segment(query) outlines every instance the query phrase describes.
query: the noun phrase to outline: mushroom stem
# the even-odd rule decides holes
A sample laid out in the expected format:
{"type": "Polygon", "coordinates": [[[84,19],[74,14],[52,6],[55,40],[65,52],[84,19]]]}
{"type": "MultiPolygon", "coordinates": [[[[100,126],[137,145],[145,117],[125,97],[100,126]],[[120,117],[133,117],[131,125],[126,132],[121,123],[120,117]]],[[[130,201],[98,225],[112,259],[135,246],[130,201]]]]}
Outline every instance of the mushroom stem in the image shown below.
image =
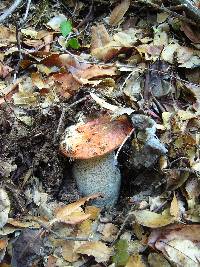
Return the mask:
{"type": "Polygon", "coordinates": [[[104,197],[101,199],[96,200],[92,203],[101,207],[111,207],[115,205],[118,200],[121,182],[121,176],[120,172],[118,168],[114,163],[114,152],[95,158],[80,160],[75,160],[72,171],[75,179],[76,179],[78,189],[82,196],[87,196],[96,193],[101,193],[104,197]]]}

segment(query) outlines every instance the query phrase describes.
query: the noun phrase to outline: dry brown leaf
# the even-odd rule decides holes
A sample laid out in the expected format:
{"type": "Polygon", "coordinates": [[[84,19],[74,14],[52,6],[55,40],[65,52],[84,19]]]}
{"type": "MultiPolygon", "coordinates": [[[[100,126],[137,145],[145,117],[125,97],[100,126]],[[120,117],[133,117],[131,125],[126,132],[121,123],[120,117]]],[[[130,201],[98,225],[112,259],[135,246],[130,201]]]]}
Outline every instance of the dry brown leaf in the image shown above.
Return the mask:
{"type": "Polygon", "coordinates": [[[66,206],[59,208],[55,213],[55,219],[54,219],[49,223],[52,224],[56,222],[61,222],[69,224],[76,224],[81,222],[84,220],[85,220],[90,217],[90,214],[85,214],[81,208],[86,202],[92,199],[99,197],[99,194],[93,194],[95,195],[90,195],[92,196],[82,198],[76,202],[70,204],[66,206]]]}
{"type": "Polygon", "coordinates": [[[0,78],[5,78],[13,69],[7,65],[5,65],[1,63],[0,64],[0,78]]]}
{"type": "Polygon", "coordinates": [[[49,79],[53,79],[56,83],[56,90],[62,97],[69,98],[75,94],[81,86],[80,82],[74,79],[73,75],[70,73],[64,72],[66,73],[59,73],[53,74],[51,78],[49,79]]]}
{"type": "Polygon", "coordinates": [[[175,192],[173,198],[173,199],[171,203],[170,210],[170,214],[175,217],[176,220],[178,220],[180,216],[180,210],[179,203],[175,194],[175,192]]]}
{"type": "Polygon", "coordinates": [[[87,68],[83,70],[79,70],[71,71],[71,72],[73,76],[78,78],[79,79],[85,79],[87,83],[88,81],[88,80],[97,78],[111,76],[115,76],[117,71],[116,67],[105,66],[95,65],[89,66],[89,64],[87,68]]]}
{"type": "Polygon", "coordinates": [[[46,267],[56,267],[57,265],[56,266],[57,258],[52,255],[49,255],[48,257],[48,261],[46,267]]]}
{"type": "Polygon", "coordinates": [[[129,8],[130,4],[130,0],[123,0],[120,4],[115,7],[111,13],[109,20],[109,24],[113,26],[115,26],[119,24],[119,23],[122,19],[129,8]]]}
{"type": "Polygon", "coordinates": [[[92,55],[99,59],[106,61],[112,58],[118,54],[121,48],[122,47],[119,47],[117,43],[111,39],[104,25],[100,25],[92,27],[92,31],[91,48],[91,55],[92,55]]]}
{"type": "Polygon", "coordinates": [[[62,255],[65,260],[71,263],[77,261],[79,259],[80,255],[76,252],[75,241],[64,241],[64,243],[62,245],[62,255]]]}
{"type": "Polygon", "coordinates": [[[102,233],[103,237],[102,235],[102,240],[108,242],[113,242],[111,241],[115,240],[115,238],[119,230],[115,225],[111,223],[109,223],[105,224],[105,225],[101,233],[102,233]]]}
{"type": "Polygon", "coordinates": [[[8,243],[8,239],[0,239],[0,250],[2,250],[6,248],[8,243]]]}
{"type": "Polygon", "coordinates": [[[0,47],[5,47],[11,43],[16,43],[16,34],[15,29],[10,29],[2,25],[0,25],[0,47]]]}
{"type": "Polygon", "coordinates": [[[89,256],[93,256],[97,262],[104,262],[108,261],[111,256],[112,256],[113,250],[114,249],[110,248],[103,243],[99,241],[95,241],[93,242],[88,242],[80,246],[76,251],[76,252],[81,254],[85,254],[89,256]]]}
{"type": "Polygon", "coordinates": [[[93,220],[97,219],[100,213],[101,209],[95,206],[86,206],[85,211],[86,214],[90,214],[90,219],[93,220]]]}
{"type": "Polygon", "coordinates": [[[103,47],[107,45],[111,40],[111,39],[104,25],[102,24],[101,24],[97,26],[93,26],[92,28],[91,37],[92,35],[91,44],[91,51],[92,51],[100,47],[103,47]]]}
{"type": "Polygon", "coordinates": [[[185,34],[192,42],[197,44],[200,43],[200,32],[194,29],[189,25],[185,23],[182,23],[181,28],[181,29],[185,34]]]}

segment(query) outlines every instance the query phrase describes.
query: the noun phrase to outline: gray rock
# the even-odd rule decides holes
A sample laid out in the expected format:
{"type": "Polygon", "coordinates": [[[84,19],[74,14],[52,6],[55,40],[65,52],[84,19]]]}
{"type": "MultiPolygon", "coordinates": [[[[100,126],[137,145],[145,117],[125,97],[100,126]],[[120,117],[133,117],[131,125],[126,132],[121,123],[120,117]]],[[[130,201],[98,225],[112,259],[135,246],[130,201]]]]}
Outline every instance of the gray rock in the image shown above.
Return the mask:
{"type": "Polygon", "coordinates": [[[118,199],[120,189],[121,181],[121,175],[119,170],[114,163],[114,152],[100,157],[91,159],[81,160],[76,160],[73,166],[72,172],[76,180],[78,189],[81,195],[86,196],[96,193],[100,193],[105,197],[93,201],[93,205],[94,204],[101,207],[111,207],[115,205],[118,199]]]}

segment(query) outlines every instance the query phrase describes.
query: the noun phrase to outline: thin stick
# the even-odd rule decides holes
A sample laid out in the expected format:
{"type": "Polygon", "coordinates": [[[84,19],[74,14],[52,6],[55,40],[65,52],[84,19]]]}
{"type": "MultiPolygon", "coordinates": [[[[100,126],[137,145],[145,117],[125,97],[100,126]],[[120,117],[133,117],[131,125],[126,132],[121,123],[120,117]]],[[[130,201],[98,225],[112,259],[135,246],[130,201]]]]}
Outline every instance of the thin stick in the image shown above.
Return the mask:
{"type": "Polygon", "coordinates": [[[24,17],[22,21],[22,23],[25,22],[28,16],[29,11],[31,3],[31,0],[27,0],[27,4],[26,11],[24,17]]]}
{"type": "Polygon", "coordinates": [[[13,4],[6,10],[4,12],[0,17],[0,23],[2,22],[13,13],[20,4],[22,1],[23,0],[15,0],[13,4]]]}

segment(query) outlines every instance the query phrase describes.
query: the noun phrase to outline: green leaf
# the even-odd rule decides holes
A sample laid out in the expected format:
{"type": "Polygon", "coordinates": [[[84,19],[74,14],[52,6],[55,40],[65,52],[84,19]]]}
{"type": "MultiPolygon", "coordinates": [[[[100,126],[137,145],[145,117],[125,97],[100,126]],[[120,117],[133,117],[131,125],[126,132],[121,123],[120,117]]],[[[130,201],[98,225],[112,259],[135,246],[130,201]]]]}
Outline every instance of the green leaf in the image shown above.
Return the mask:
{"type": "Polygon", "coordinates": [[[60,25],[60,30],[63,36],[66,37],[72,30],[72,25],[70,21],[67,20],[63,21],[60,25]]]}
{"type": "Polygon", "coordinates": [[[78,42],[77,38],[71,38],[68,42],[68,46],[69,46],[74,49],[78,49],[80,46],[79,42],[78,42]]]}
{"type": "Polygon", "coordinates": [[[114,264],[115,262],[116,266],[125,266],[127,262],[129,257],[128,248],[128,242],[125,240],[122,239],[118,241],[115,246],[115,254],[112,258],[114,264]]]}

